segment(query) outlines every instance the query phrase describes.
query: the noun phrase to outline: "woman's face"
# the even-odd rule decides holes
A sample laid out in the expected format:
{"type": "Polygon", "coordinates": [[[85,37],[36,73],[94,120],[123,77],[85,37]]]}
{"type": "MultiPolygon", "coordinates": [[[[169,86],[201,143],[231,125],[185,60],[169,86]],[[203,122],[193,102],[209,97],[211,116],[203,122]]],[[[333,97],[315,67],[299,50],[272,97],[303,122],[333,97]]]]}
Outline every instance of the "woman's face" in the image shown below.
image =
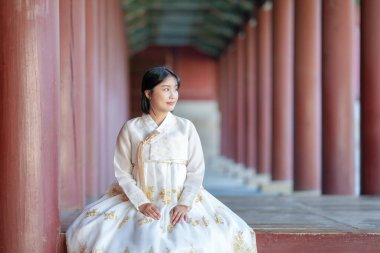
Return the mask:
{"type": "Polygon", "coordinates": [[[150,98],[151,108],[156,113],[167,113],[173,111],[178,99],[178,87],[175,77],[169,76],[160,83],[153,88],[153,92],[148,91],[150,90],[145,91],[145,95],[150,98]]]}

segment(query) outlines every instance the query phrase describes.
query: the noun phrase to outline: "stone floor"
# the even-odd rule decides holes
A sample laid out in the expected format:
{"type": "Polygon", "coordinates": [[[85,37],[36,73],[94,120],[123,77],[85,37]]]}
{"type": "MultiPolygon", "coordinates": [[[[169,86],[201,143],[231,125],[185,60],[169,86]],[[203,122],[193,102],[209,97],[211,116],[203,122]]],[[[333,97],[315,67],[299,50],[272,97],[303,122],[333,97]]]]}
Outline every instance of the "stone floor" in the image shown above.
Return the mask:
{"type": "Polygon", "coordinates": [[[241,197],[218,197],[222,201],[253,227],[257,234],[260,252],[355,252],[380,252],[380,197],[346,197],[342,196],[302,197],[280,196],[243,196],[241,197]]]}

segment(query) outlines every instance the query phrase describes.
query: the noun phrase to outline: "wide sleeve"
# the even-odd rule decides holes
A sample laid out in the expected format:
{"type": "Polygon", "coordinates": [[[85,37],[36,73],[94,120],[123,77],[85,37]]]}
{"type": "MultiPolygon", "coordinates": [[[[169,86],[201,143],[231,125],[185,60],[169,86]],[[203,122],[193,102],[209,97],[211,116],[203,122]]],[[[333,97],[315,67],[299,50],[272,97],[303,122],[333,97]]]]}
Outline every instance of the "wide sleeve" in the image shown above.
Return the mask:
{"type": "Polygon", "coordinates": [[[131,150],[131,143],[127,126],[127,124],[125,124],[120,131],[118,135],[116,145],[114,157],[114,164],[115,176],[117,179],[119,184],[131,202],[136,208],[137,210],[140,205],[150,202],[147,198],[143,192],[137,185],[136,181],[133,177],[132,173],[131,150]]]}
{"type": "Polygon", "coordinates": [[[198,134],[192,122],[189,130],[188,157],[187,172],[183,190],[178,203],[181,205],[185,205],[191,207],[196,196],[201,188],[204,176],[205,166],[203,152],[200,139],[198,134]]]}

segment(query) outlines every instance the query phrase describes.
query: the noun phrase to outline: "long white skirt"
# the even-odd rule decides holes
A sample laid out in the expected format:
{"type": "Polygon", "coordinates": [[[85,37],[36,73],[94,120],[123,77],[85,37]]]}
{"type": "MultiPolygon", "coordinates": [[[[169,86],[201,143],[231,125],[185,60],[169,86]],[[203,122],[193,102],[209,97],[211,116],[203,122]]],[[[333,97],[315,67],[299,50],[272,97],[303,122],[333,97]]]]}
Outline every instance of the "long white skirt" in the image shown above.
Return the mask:
{"type": "Polygon", "coordinates": [[[170,211],[176,205],[183,181],[183,175],[176,176],[170,175],[171,180],[161,180],[173,172],[173,168],[160,168],[154,165],[149,171],[155,170],[148,179],[149,198],[159,207],[161,215],[160,220],[155,220],[145,216],[133,206],[118,184],[114,184],[104,196],[95,202],[87,206],[69,228],[66,234],[68,253],[106,253],[188,253],[192,252],[201,253],[246,253],[257,252],[255,235],[253,230],[238,216],[222,203],[202,188],[188,214],[187,221],[182,221],[174,226],[170,223],[170,211]],[[172,180],[177,178],[181,180],[172,180]]]}

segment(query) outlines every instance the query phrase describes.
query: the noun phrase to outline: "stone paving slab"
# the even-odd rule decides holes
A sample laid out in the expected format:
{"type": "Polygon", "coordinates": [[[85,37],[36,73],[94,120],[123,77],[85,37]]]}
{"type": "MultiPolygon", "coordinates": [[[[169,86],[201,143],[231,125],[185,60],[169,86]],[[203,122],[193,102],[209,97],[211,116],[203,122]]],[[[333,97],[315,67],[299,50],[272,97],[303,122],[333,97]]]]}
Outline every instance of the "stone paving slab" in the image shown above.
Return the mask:
{"type": "Polygon", "coordinates": [[[333,196],[298,197],[290,196],[259,196],[224,197],[219,197],[219,199],[233,210],[257,231],[268,231],[290,233],[335,233],[339,232],[360,233],[380,233],[380,197],[355,197],[333,196]]]}

